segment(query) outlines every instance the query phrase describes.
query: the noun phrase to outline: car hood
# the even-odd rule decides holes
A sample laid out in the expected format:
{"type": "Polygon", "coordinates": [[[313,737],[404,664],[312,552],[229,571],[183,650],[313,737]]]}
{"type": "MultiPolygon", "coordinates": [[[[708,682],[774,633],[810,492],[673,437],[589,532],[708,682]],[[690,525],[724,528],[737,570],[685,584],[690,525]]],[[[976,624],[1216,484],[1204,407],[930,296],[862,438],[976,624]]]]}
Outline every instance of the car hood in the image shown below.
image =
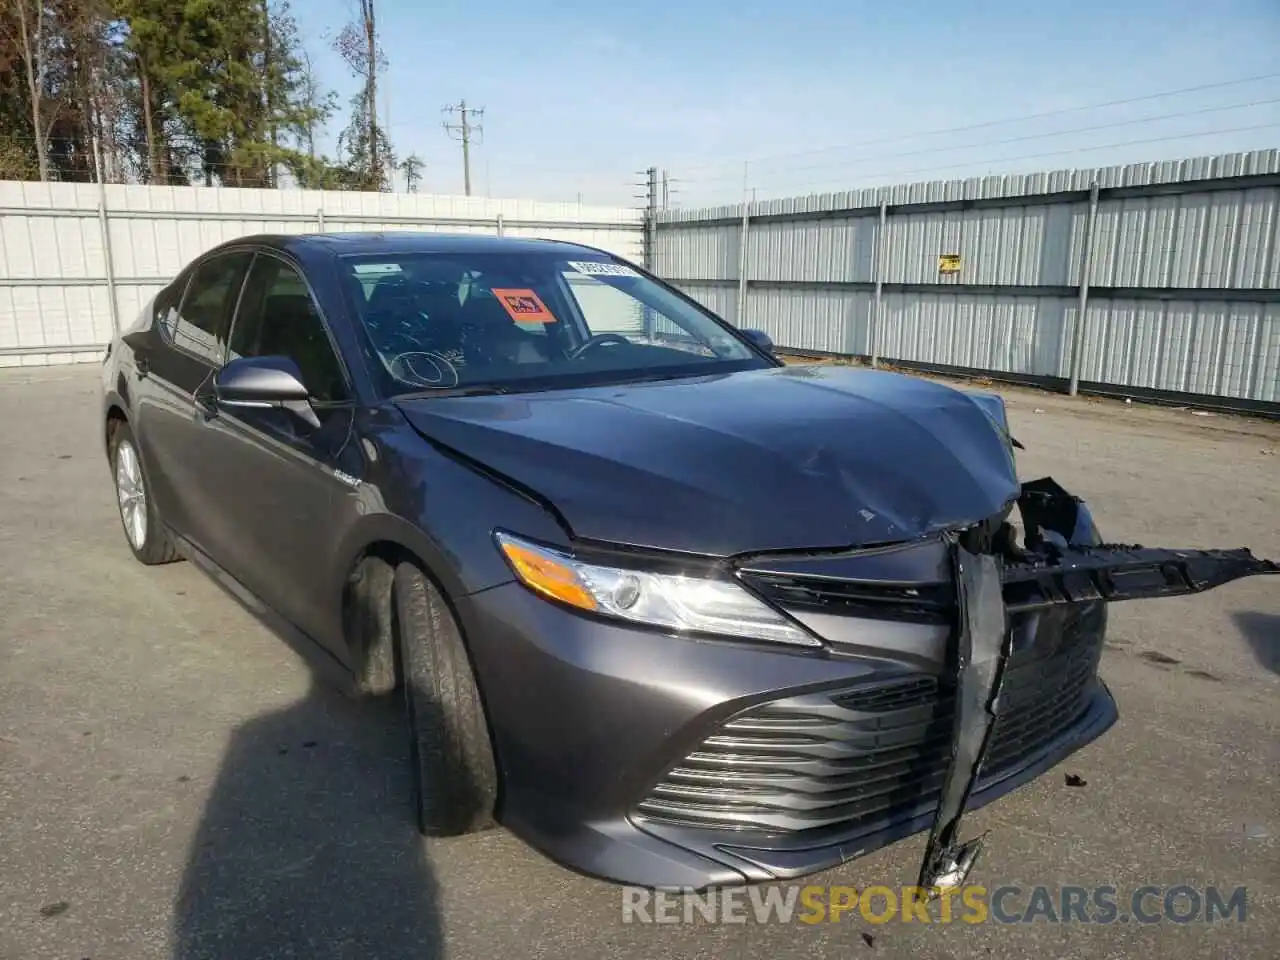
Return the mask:
{"type": "Polygon", "coordinates": [[[971,524],[997,513],[1017,497],[1019,488],[1006,429],[970,394],[911,376],[835,367],[792,366],[714,376],[504,396],[416,398],[397,401],[406,418],[427,439],[505,477],[551,503],[577,537],[715,556],[793,549],[828,549],[912,540],[946,528],[971,524]]]}

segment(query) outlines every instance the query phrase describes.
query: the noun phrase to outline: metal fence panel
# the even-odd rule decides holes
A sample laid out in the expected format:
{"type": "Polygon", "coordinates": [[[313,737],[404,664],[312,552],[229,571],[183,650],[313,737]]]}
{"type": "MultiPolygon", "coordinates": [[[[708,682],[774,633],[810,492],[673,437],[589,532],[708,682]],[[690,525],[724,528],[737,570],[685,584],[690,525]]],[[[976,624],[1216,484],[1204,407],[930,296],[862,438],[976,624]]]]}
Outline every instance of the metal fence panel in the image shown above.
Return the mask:
{"type": "Polygon", "coordinates": [[[398,194],[111,185],[60,183],[0,182],[0,366],[95,360],[113,332],[111,286],[121,325],[127,325],[163,285],[194,257],[223,242],[252,234],[407,230],[542,237],[585,243],[637,261],[644,255],[641,213],[631,209],[533,201],[398,194]]]}
{"type": "MultiPolygon", "coordinates": [[[[737,305],[737,290],[733,284],[717,283],[684,282],[677,285],[687,295],[718,316],[728,318],[736,315],[737,305]]],[[[779,339],[779,343],[785,342],[779,339]]]]}
{"type": "Polygon", "coordinates": [[[1081,379],[1173,392],[1194,393],[1272,403],[1280,401],[1280,303],[1107,300],[1089,306],[1081,379]]]}
{"type": "Polygon", "coordinates": [[[879,218],[863,216],[854,218],[775,223],[766,222],[748,232],[748,277],[757,280],[809,282],[871,282],[872,264],[879,218]]]}
{"type": "Polygon", "coordinates": [[[1071,380],[1178,393],[1197,393],[1267,405],[1280,401],[1280,149],[1172,161],[910,184],[693,210],[665,210],[659,215],[656,247],[658,270],[727,319],[764,329],[783,347],[1071,380]],[[1078,351],[1073,347],[1081,304],[1087,304],[1078,351]],[[746,209],[746,278],[739,276],[746,209]],[[1090,187],[1097,184],[1096,214],[1091,218],[1090,187]],[[882,238],[880,204],[887,204],[882,238]]]}
{"type": "Polygon", "coordinates": [[[1067,298],[946,293],[930,294],[895,293],[885,295],[885,326],[879,337],[879,354],[884,358],[998,372],[1060,377],[1064,372],[1063,343],[1069,341],[1069,323],[1074,320],[1075,302],[1067,298]]]}

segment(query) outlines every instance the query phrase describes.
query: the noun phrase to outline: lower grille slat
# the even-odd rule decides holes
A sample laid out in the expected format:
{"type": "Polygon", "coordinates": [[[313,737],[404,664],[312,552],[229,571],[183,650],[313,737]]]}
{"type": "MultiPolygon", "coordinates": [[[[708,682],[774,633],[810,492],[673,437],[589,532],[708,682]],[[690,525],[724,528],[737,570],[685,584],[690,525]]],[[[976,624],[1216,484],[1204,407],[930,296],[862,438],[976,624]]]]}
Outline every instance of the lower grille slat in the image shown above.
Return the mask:
{"type": "MultiPolygon", "coordinates": [[[[670,770],[637,807],[639,814],[665,822],[721,829],[789,834],[832,827],[857,828],[936,804],[946,772],[953,714],[952,692],[931,675],[907,674],[856,687],[769,702],[733,717],[670,770]]],[[[1040,635],[1056,639],[1057,650],[1016,652],[1011,660],[996,708],[997,718],[983,772],[986,779],[1031,763],[1085,714],[1094,690],[1102,643],[1101,621],[1084,608],[1062,612],[1055,620],[1039,624],[1040,635]]]]}

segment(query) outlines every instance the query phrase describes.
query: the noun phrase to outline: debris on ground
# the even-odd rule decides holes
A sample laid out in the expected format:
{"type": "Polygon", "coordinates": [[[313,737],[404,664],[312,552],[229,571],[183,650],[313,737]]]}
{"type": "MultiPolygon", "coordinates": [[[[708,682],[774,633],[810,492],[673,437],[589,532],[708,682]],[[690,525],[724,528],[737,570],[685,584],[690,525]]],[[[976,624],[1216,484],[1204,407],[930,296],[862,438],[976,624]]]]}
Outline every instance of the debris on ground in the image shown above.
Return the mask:
{"type": "Polygon", "coordinates": [[[1266,826],[1255,824],[1244,824],[1244,831],[1246,839],[1255,840],[1266,839],[1270,837],[1270,832],[1266,826]]]}
{"type": "Polygon", "coordinates": [[[1087,781],[1078,775],[1069,773],[1065,775],[1065,785],[1069,787],[1083,787],[1087,786],[1087,781]]]}

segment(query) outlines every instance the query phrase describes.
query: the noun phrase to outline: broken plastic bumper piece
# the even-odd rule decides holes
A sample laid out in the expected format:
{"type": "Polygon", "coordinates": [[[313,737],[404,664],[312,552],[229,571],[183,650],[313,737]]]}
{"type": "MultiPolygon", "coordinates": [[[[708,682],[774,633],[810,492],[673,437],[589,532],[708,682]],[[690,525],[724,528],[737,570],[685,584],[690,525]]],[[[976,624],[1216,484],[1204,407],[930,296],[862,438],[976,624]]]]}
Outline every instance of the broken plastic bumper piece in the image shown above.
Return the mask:
{"type": "Polygon", "coordinates": [[[1196,594],[1244,577],[1280,573],[1280,563],[1255,557],[1249,550],[1187,550],[1101,544],[1085,504],[1048,478],[1024,484],[1017,504],[1025,527],[1022,545],[1015,544],[1005,522],[994,532],[986,524],[952,536],[952,568],[958,616],[955,653],[955,707],[949,763],[939,804],[920,870],[919,885],[932,894],[964,884],[981,850],[983,837],[962,843],[958,838],[961,819],[981,772],[998,711],[1000,687],[1011,652],[1007,614],[1064,604],[1108,602],[1196,594]]]}

